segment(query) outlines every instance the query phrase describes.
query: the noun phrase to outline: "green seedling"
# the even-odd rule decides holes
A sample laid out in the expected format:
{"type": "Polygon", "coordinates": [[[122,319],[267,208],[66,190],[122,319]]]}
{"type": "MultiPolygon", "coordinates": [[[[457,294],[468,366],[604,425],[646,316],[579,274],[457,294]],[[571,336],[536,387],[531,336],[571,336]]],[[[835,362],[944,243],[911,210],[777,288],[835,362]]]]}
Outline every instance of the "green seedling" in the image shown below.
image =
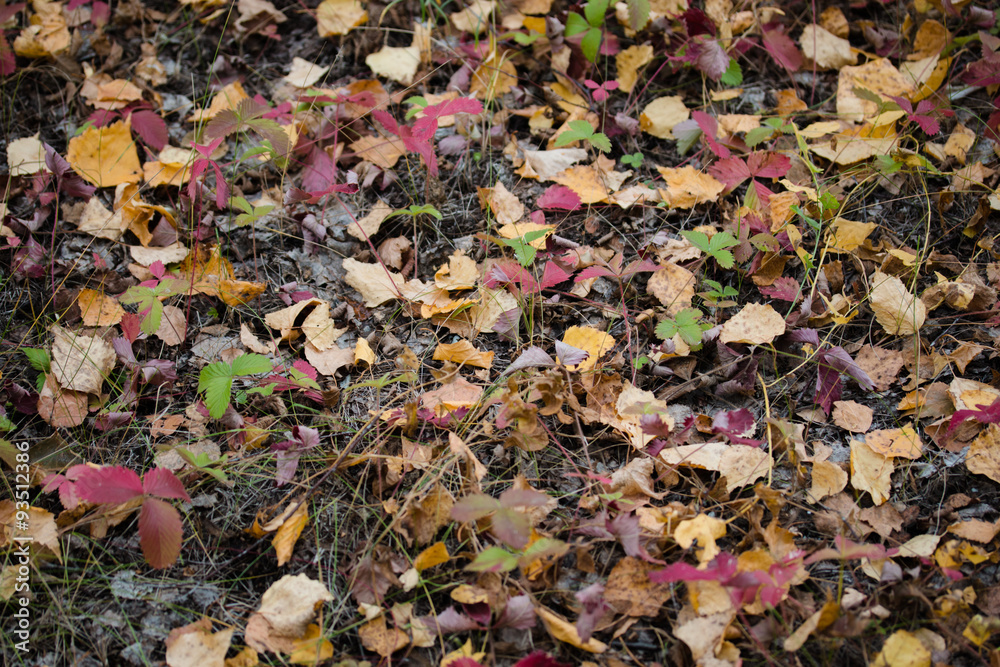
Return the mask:
{"type": "Polygon", "coordinates": [[[235,226],[242,227],[255,224],[260,219],[266,215],[276,207],[272,204],[266,204],[258,206],[254,206],[243,197],[236,196],[230,199],[230,209],[243,211],[234,220],[235,226]]]}
{"type": "Polygon", "coordinates": [[[712,327],[709,323],[700,321],[704,313],[695,308],[680,310],[674,318],[666,318],[657,325],[654,331],[657,336],[664,340],[668,340],[679,334],[682,340],[690,346],[695,351],[701,348],[703,332],[712,327]]]}
{"type": "Polygon", "coordinates": [[[538,251],[531,243],[536,240],[544,236],[549,230],[536,230],[527,233],[521,237],[513,239],[500,239],[503,244],[513,249],[515,257],[522,267],[528,267],[533,263],[538,251]]]}
{"type": "Polygon", "coordinates": [[[734,256],[728,249],[739,244],[729,232],[724,231],[716,233],[710,238],[703,232],[691,230],[680,231],[680,235],[708,256],[716,260],[719,266],[725,269],[731,269],[734,264],[734,256]]]}
{"type": "Polygon", "coordinates": [[[261,374],[272,370],[272,363],[267,357],[257,354],[245,354],[235,359],[231,363],[221,362],[212,363],[202,368],[199,377],[198,391],[205,394],[205,403],[212,418],[219,418],[224,414],[230,403],[232,387],[234,379],[241,376],[261,374]]]}
{"type": "Polygon", "coordinates": [[[558,136],[555,143],[555,147],[560,147],[565,146],[575,141],[584,141],[601,151],[605,153],[611,151],[611,146],[609,138],[603,133],[596,132],[589,122],[585,120],[574,120],[569,123],[569,128],[558,136]]]}

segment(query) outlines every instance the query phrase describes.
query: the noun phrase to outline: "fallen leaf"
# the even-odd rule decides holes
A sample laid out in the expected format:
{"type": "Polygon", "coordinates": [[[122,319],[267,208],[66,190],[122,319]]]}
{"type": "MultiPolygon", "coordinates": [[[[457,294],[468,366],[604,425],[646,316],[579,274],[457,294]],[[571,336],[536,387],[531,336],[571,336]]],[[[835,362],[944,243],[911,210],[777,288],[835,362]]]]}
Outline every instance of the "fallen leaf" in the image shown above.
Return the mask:
{"type": "Polygon", "coordinates": [[[450,19],[455,28],[462,32],[466,32],[476,35],[487,29],[492,23],[491,16],[496,8],[496,3],[492,0],[471,0],[463,10],[450,14],[450,19]]]}
{"type": "Polygon", "coordinates": [[[366,57],[365,62],[371,71],[378,76],[384,77],[408,86],[412,84],[420,63],[420,48],[416,44],[406,47],[397,47],[383,46],[381,50],[366,57]]]}
{"type": "Polygon", "coordinates": [[[666,188],[659,190],[661,197],[671,208],[688,209],[700,204],[716,201],[725,188],[724,184],[708,173],[701,172],[689,165],[679,168],[656,167],[666,182],[666,188]]]}
{"type": "Polygon", "coordinates": [[[356,355],[354,348],[340,348],[335,345],[325,350],[320,350],[308,342],[305,346],[305,355],[308,362],[322,375],[334,376],[340,368],[351,365],[355,362],[356,355]]]}
{"type": "Polygon", "coordinates": [[[58,561],[62,562],[60,545],[58,537],[59,533],[55,517],[51,512],[37,507],[27,506],[5,499],[0,502],[0,547],[8,547],[16,544],[20,546],[30,541],[33,545],[44,547],[54,554],[58,561]],[[19,512],[25,512],[28,516],[24,521],[18,516],[19,512]]]}
{"type": "Polygon", "coordinates": [[[862,441],[850,440],[850,451],[851,483],[856,491],[869,493],[875,505],[880,505],[887,500],[891,492],[891,476],[894,469],[894,464],[892,460],[876,452],[862,441]]]}
{"type": "Polygon", "coordinates": [[[649,44],[634,45],[622,51],[616,55],[617,77],[619,88],[623,93],[630,94],[639,80],[639,69],[652,62],[654,54],[653,47],[649,44]]]}
{"type": "Polygon", "coordinates": [[[378,200],[370,212],[347,227],[347,233],[356,238],[363,241],[375,235],[379,230],[382,223],[393,211],[392,207],[381,200],[378,200]]]}
{"type": "Polygon", "coordinates": [[[868,430],[871,426],[874,413],[870,407],[860,404],[854,401],[835,401],[832,415],[834,423],[845,430],[858,433],[862,433],[868,430]]]}
{"type": "Polygon", "coordinates": [[[175,243],[164,247],[157,247],[129,246],[129,250],[132,257],[138,264],[147,267],[158,261],[165,265],[177,263],[187,258],[191,251],[180,242],[175,243]]]}
{"type": "Polygon", "coordinates": [[[922,301],[911,294],[899,278],[876,271],[870,278],[871,290],[869,296],[871,306],[878,322],[889,335],[907,336],[915,334],[922,326],[926,317],[926,308],[922,301]]]}
{"type": "Polygon", "coordinates": [[[536,607],[536,612],[542,620],[550,634],[556,639],[588,652],[598,654],[607,651],[607,645],[592,637],[583,643],[575,626],[561,618],[545,607],[536,607]]]}
{"type": "Polygon", "coordinates": [[[550,181],[559,174],[575,164],[588,157],[587,150],[580,148],[560,148],[549,150],[533,150],[527,149],[523,150],[525,165],[518,171],[519,175],[528,178],[535,178],[541,181],[550,181]]]}
{"type": "Polygon", "coordinates": [[[497,232],[502,238],[513,239],[523,238],[525,235],[532,234],[536,232],[544,232],[528,242],[530,246],[540,250],[546,247],[546,239],[555,232],[556,225],[549,225],[532,222],[522,222],[520,223],[510,223],[499,228],[497,232]]]}
{"type": "Polygon", "coordinates": [[[373,164],[384,170],[388,170],[395,166],[401,156],[405,155],[407,151],[402,141],[396,137],[364,136],[349,145],[349,149],[354,152],[356,156],[373,164]]]}
{"type": "Polygon", "coordinates": [[[517,72],[514,64],[504,53],[494,50],[490,57],[486,58],[472,74],[469,90],[475,98],[489,102],[502,95],[509,93],[517,83],[517,72]]]}
{"type": "Polygon", "coordinates": [[[583,372],[593,370],[601,356],[613,349],[616,343],[615,339],[607,333],[588,326],[572,326],[565,331],[562,341],[565,344],[587,352],[589,356],[578,364],[567,366],[568,369],[583,372]]]}
{"type": "Polygon", "coordinates": [[[887,638],[881,650],[870,663],[871,667],[930,667],[932,662],[932,654],[923,644],[917,636],[905,630],[898,630],[887,638]]]}
{"type": "Polygon", "coordinates": [[[668,263],[650,275],[647,285],[647,291],[655,296],[663,306],[667,308],[666,314],[672,317],[682,310],[691,307],[695,292],[696,276],[688,270],[673,263],[668,263]]]}
{"type": "Polygon", "coordinates": [[[317,29],[321,37],[328,37],[347,34],[350,30],[367,22],[368,16],[363,4],[358,0],[323,0],[316,9],[317,29]]]}
{"type": "Polygon", "coordinates": [[[277,653],[292,653],[296,648],[296,641],[304,637],[316,613],[323,604],[334,599],[327,587],[304,574],[284,576],[272,585],[263,595],[259,609],[248,620],[245,632],[245,639],[248,645],[258,651],[271,651],[277,653]]]}
{"type": "Polygon", "coordinates": [[[877,222],[865,223],[850,221],[843,218],[837,217],[830,226],[826,240],[828,251],[838,253],[855,251],[878,226],[877,222]]]}
{"type": "Polygon", "coordinates": [[[460,408],[470,408],[478,403],[483,393],[482,387],[470,383],[462,377],[454,376],[453,380],[432,391],[426,392],[421,396],[421,401],[425,408],[432,410],[440,416],[444,416],[460,408]]]}
{"type": "Polygon", "coordinates": [[[690,118],[690,111],[683,102],[683,98],[679,96],[665,96],[653,100],[646,105],[640,114],[640,128],[648,134],[661,139],[674,139],[672,129],[678,124],[690,118]]]}
{"type": "Polygon", "coordinates": [[[51,426],[58,428],[65,428],[78,426],[82,424],[88,413],[88,404],[87,393],[62,388],[53,374],[47,374],[37,401],[37,409],[40,417],[51,426]]]}
{"type": "Polygon", "coordinates": [[[661,450],[657,458],[670,467],[689,467],[719,472],[726,477],[727,489],[729,493],[740,487],[752,484],[755,480],[767,475],[774,465],[771,455],[762,449],[746,445],[728,444],[713,442],[700,444],[686,445],[661,450]]]}
{"type": "Polygon", "coordinates": [[[419,572],[429,569],[449,561],[450,557],[444,542],[437,542],[420,552],[413,562],[413,567],[419,572]]]}
{"type": "Polygon", "coordinates": [[[297,499],[290,502],[290,506],[297,506],[293,513],[285,520],[277,530],[272,540],[272,544],[275,549],[277,557],[277,563],[280,568],[290,560],[296,543],[308,521],[308,511],[306,503],[297,499]]]}
{"type": "MultiPolygon", "coordinates": [[[[325,76],[329,70],[329,66],[323,67],[311,62],[296,56],[293,58],[289,73],[282,80],[289,84],[296,87],[305,89],[312,86],[325,76]]],[[[324,6],[334,0],[325,0],[317,9],[317,21],[320,22],[320,15],[324,6]]],[[[347,0],[351,4],[357,4],[357,0],[347,0]]]]}
{"type": "Polygon", "coordinates": [[[719,337],[721,343],[743,343],[755,345],[770,344],[775,338],[783,334],[786,328],[784,318],[768,304],[760,304],[752,303],[747,305],[723,324],[719,337]]]}
{"type": "Polygon", "coordinates": [[[232,637],[235,632],[233,628],[212,633],[212,621],[206,617],[182,627],[172,629],[165,641],[166,647],[166,662],[169,667],[225,667],[227,663],[225,657],[231,643],[232,637]]]}
{"type": "Polygon", "coordinates": [[[863,65],[842,67],[839,73],[836,101],[837,116],[845,120],[860,122],[864,120],[873,120],[878,112],[878,105],[871,101],[860,98],[853,90],[858,87],[868,90],[886,99],[892,96],[911,98],[916,94],[916,89],[912,81],[908,79],[886,58],[877,58],[863,65]]]}
{"type": "Polygon", "coordinates": [[[495,352],[476,349],[474,345],[467,340],[462,339],[454,343],[438,345],[434,352],[433,359],[437,361],[449,361],[461,365],[467,365],[482,368],[491,368],[495,352]]]}
{"type": "Polygon", "coordinates": [[[857,61],[857,53],[853,50],[848,40],[835,35],[818,25],[812,24],[805,27],[799,39],[799,43],[806,58],[815,62],[818,67],[824,69],[838,69],[850,65],[855,65],[857,61]]]}
{"type": "Polygon", "coordinates": [[[976,133],[971,130],[961,123],[957,123],[945,144],[944,149],[944,154],[955,158],[960,164],[965,165],[968,152],[974,144],[977,137],[976,133]]]}
{"type": "Polygon", "coordinates": [[[457,435],[453,432],[449,432],[449,448],[452,453],[459,457],[464,459],[470,464],[472,475],[477,482],[481,481],[486,475],[488,471],[485,465],[483,465],[471,450],[471,448],[457,435]]]}
{"type": "Polygon", "coordinates": [[[697,616],[685,622],[674,628],[674,636],[684,642],[690,650],[696,664],[703,665],[728,665],[732,663],[714,660],[716,653],[722,645],[728,627],[733,618],[735,611],[731,610],[706,616],[697,616]],[[706,658],[711,660],[702,660],[706,658]]]}
{"type": "Polygon", "coordinates": [[[83,321],[86,326],[97,327],[113,326],[119,323],[125,312],[116,299],[95,290],[85,288],[80,291],[77,302],[83,321]]]}
{"type": "Polygon", "coordinates": [[[479,201],[482,208],[488,207],[492,211],[497,223],[501,225],[506,225],[516,223],[524,217],[525,211],[524,206],[521,202],[513,193],[509,192],[501,181],[497,181],[496,185],[492,188],[478,188],[479,201]]]}
{"type": "Polygon", "coordinates": [[[1000,425],[990,424],[985,430],[981,432],[971,444],[966,456],[966,467],[971,473],[984,475],[995,481],[1000,482],[1000,425]]]}
{"type": "Polygon", "coordinates": [[[362,625],[358,630],[358,635],[365,648],[387,658],[393,653],[404,648],[410,644],[409,635],[395,627],[387,627],[385,616],[381,614],[362,625]]]}
{"type": "Polygon", "coordinates": [[[435,274],[435,287],[446,290],[462,290],[473,289],[478,281],[480,273],[476,261],[466,256],[462,250],[456,250],[447,263],[441,266],[435,274]]]}
{"type": "Polygon", "coordinates": [[[912,426],[906,426],[899,428],[873,431],[867,434],[865,442],[872,450],[888,458],[898,458],[919,459],[922,455],[923,446],[920,437],[912,426]]]}
{"type": "Polygon", "coordinates": [[[848,481],[848,474],[837,464],[827,461],[815,461],[811,469],[811,486],[808,494],[810,502],[818,502],[827,497],[835,495],[843,491],[848,481]]]}
{"type": "Polygon", "coordinates": [[[52,330],[54,337],[51,366],[53,375],[64,389],[100,395],[102,385],[115,365],[117,357],[112,346],[100,337],[92,336],[80,336],[55,325],[52,330]]]}
{"type": "Polygon", "coordinates": [[[690,549],[696,540],[698,544],[697,558],[702,563],[706,563],[712,560],[721,552],[715,541],[725,536],[726,532],[726,522],[702,513],[693,518],[681,521],[674,530],[673,536],[678,545],[685,549],[690,549]]]}
{"type": "Polygon", "coordinates": [[[627,556],[618,561],[608,576],[604,594],[605,600],[615,612],[633,617],[645,616],[656,617],[664,603],[672,597],[671,585],[652,582],[649,577],[650,572],[660,568],[656,565],[630,556],[627,556]]]}
{"type": "Polygon", "coordinates": [[[143,174],[135,144],[131,136],[130,126],[128,120],[112,123],[101,128],[91,127],[69,141],[66,158],[75,172],[89,182],[99,187],[112,187],[122,183],[135,183],[141,180],[143,174]]]}
{"type": "Polygon", "coordinates": [[[10,176],[29,175],[48,170],[45,164],[45,148],[37,135],[16,139],[10,142],[7,147],[7,162],[10,176]]]}
{"type": "Polygon", "coordinates": [[[344,280],[361,294],[365,301],[366,306],[373,307],[394,299],[418,297],[426,291],[424,283],[416,278],[406,282],[401,274],[388,271],[379,264],[365,264],[349,257],[344,259],[343,264],[346,274],[344,280]]]}
{"type": "Polygon", "coordinates": [[[374,351],[366,339],[362,338],[358,338],[354,350],[354,363],[364,362],[370,367],[374,365],[376,361],[376,357],[374,351]]]}
{"type": "Polygon", "coordinates": [[[599,155],[594,165],[572,167],[562,172],[552,179],[556,183],[564,186],[576,193],[582,204],[591,204],[603,202],[607,202],[609,195],[619,190],[623,182],[632,172],[618,172],[613,170],[614,162],[599,155]]]}

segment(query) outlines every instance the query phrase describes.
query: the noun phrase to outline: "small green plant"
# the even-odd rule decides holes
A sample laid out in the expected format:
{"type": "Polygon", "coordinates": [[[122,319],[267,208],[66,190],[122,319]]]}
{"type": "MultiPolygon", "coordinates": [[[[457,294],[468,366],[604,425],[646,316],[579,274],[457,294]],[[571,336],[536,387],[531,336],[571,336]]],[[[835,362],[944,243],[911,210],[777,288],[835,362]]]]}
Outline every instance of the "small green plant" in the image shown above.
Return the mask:
{"type": "Polygon", "coordinates": [[[273,368],[271,362],[267,357],[257,354],[245,354],[235,359],[231,363],[221,362],[212,363],[202,368],[199,377],[198,392],[204,392],[206,405],[212,418],[219,418],[224,414],[230,403],[233,382],[236,377],[259,374],[269,372],[273,368]]]}
{"type": "Polygon", "coordinates": [[[640,168],[644,160],[644,155],[641,151],[636,153],[623,155],[621,158],[622,163],[636,169],[640,168]]]}
{"type": "Polygon", "coordinates": [[[228,486],[230,485],[229,479],[221,467],[227,463],[228,459],[228,454],[224,454],[218,459],[212,459],[206,452],[201,452],[194,454],[188,450],[182,447],[176,447],[176,451],[186,463],[200,472],[204,473],[211,476],[221,483],[228,486]]]}
{"type": "Polygon", "coordinates": [[[697,294],[714,307],[719,307],[721,301],[726,300],[727,305],[729,305],[728,300],[738,296],[738,290],[730,285],[722,286],[720,282],[709,279],[703,279],[703,283],[708,289],[697,294]]]}
{"type": "Polygon", "coordinates": [[[682,340],[690,346],[693,351],[701,348],[703,332],[711,327],[710,323],[701,321],[704,313],[695,308],[687,308],[678,312],[674,318],[667,318],[658,323],[654,331],[657,336],[664,340],[668,340],[679,334],[682,340]]]}
{"type": "Polygon", "coordinates": [[[234,220],[235,226],[242,227],[255,224],[260,219],[266,215],[276,207],[272,204],[266,204],[258,206],[254,206],[243,197],[237,196],[230,199],[230,209],[243,211],[234,220]]]}
{"type": "Polygon", "coordinates": [[[524,267],[530,266],[534,261],[537,254],[537,250],[532,244],[532,242],[544,236],[549,230],[537,230],[526,233],[521,237],[513,239],[500,239],[503,244],[513,249],[517,261],[524,267]]]}
{"type": "Polygon", "coordinates": [[[605,15],[610,4],[610,0],[589,0],[584,7],[584,16],[571,11],[567,17],[565,36],[571,37],[583,34],[580,46],[585,57],[591,62],[596,62],[603,38],[603,28],[605,21],[605,15]]]}
{"type": "Polygon", "coordinates": [[[786,134],[794,134],[796,129],[795,125],[786,121],[782,118],[769,118],[761,121],[761,126],[753,129],[747,132],[745,139],[747,146],[752,148],[772,138],[775,133],[786,134]]]}
{"type": "Polygon", "coordinates": [[[27,357],[32,368],[36,370],[40,373],[36,380],[36,387],[39,393],[44,385],[46,374],[51,373],[51,359],[47,350],[39,348],[22,348],[22,350],[27,357]]]}
{"type": "Polygon", "coordinates": [[[731,269],[734,264],[734,256],[727,248],[738,245],[737,240],[728,232],[724,231],[716,233],[710,238],[703,232],[692,230],[680,231],[680,235],[708,256],[716,260],[719,266],[725,269],[731,269]]]}
{"type": "Polygon", "coordinates": [[[163,299],[186,293],[189,286],[189,282],[167,275],[161,263],[155,262],[151,269],[154,274],[155,280],[145,281],[136,286],[129,287],[119,298],[119,302],[123,304],[136,305],[142,318],[140,326],[140,330],[148,335],[154,334],[159,328],[163,312],[163,299]]]}
{"type": "Polygon", "coordinates": [[[429,215],[439,220],[443,220],[443,215],[433,206],[429,204],[419,205],[413,204],[406,208],[394,211],[385,217],[386,220],[393,217],[407,215],[415,219],[418,215],[429,215]]]}
{"type": "Polygon", "coordinates": [[[575,141],[584,141],[601,151],[606,153],[611,150],[611,146],[609,138],[603,133],[596,132],[589,122],[585,120],[574,120],[569,123],[569,128],[560,134],[556,139],[555,146],[560,147],[565,146],[575,141]]]}

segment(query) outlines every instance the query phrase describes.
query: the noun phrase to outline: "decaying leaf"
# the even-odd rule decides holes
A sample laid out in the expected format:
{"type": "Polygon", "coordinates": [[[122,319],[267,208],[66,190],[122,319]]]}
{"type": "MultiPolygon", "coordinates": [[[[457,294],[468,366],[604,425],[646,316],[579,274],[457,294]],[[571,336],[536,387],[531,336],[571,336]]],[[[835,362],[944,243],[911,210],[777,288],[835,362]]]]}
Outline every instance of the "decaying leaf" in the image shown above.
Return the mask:
{"type": "Polygon", "coordinates": [[[284,576],[272,585],[263,595],[259,609],[248,619],[245,634],[246,643],[257,651],[269,651],[277,653],[291,653],[296,650],[298,641],[305,637],[310,624],[323,603],[334,599],[325,586],[304,574],[284,576]]]}
{"type": "Polygon", "coordinates": [[[225,657],[231,643],[232,637],[235,632],[234,628],[212,632],[212,621],[206,617],[196,622],[171,630],[166,640],[166,662],[169,667],[224,667],[227,663],[225,657]]]}
{"type": "Polygon", "coordinates": [[[786,328],[784,318],[768,304],[749,304],[724,323],[718,340],[724,343],[743,343],[755,345],[760,345],[770,343],[776,338],[784,333],[786,328]]]}
{"type": "Polygon", "coordinates": [[[102,386],[116,362],[117,358],[111,345],[98,336],[81,336],[56,325],[52,330],[54,340],[52,351],[52,371],[55,378],[64,389],[99,395],[102,386]]]}
{"type": "Polygon", "coordinates": [[[871,290],[869,297],[876,319],[886,332],[891,335],[907,336],[915,334],[922,326],[926,318],[926,308],[922,301],[914,296],[899,278],[876,271],[870,278],[871,290]]]}

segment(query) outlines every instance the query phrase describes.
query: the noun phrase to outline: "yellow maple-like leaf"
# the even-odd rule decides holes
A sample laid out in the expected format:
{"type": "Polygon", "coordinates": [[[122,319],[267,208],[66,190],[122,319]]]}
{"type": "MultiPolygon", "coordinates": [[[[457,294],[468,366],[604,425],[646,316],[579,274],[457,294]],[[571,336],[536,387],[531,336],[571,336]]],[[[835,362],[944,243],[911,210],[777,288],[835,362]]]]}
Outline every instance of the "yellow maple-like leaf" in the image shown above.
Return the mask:
{"type": "Polygon", "coordinates": [[[726,525],[725,521],[704,514],[700,514],[694,518],[682,521],[677,526],[674,532],[674,539],[682,548],[689,549],[697,539],[698,548],[697,555],[700,562],[705,563],[710,561],[721,551],[716,544],[716,540],[725,536],[726,532],[726,525]]]}
{"type": "Polygon", "coordinates": [[[74,171],[89,182],[99,187],[112,187],[124,183],[135,183],[141,180],[142,172],[135,143],[131,137],[130,124],[128,120],[116,122],[102,128],[91,128],[70,140],[66,157],[74,171]]]}

